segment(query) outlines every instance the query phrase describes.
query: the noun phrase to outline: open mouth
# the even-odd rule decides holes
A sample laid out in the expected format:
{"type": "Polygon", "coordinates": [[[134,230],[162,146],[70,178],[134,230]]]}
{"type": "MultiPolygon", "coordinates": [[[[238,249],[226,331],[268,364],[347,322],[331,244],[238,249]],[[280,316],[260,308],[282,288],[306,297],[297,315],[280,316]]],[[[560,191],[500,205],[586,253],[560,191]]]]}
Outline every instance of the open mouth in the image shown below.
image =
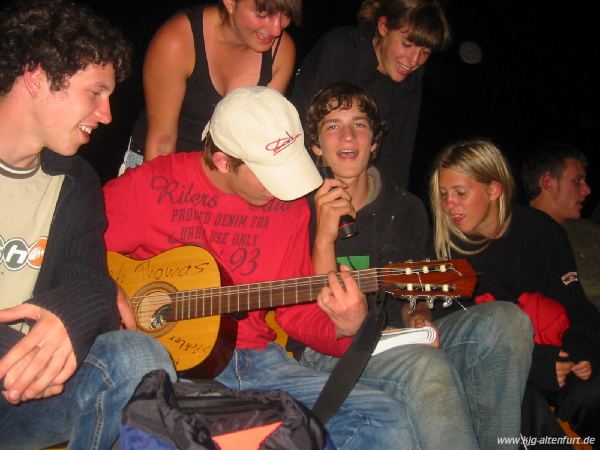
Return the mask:
{"type": "Polygon", "coordinates": [[[405,76],[409,74],[413,71],[413,68],[405,65],[399,62],[397,62],[396,65],[398,73],[405,76]]]}
{"type": "Polygon", "coordinates": [[[459,224],[464,220],[465,216],[464,214],[452,214],[451,217],[452,221],[456,224],[458,225],[459,224]]]}
{"type": "Polygon", "coordinates": [[[91,128],[93,127],[83,125],[79,125],[78,128],[84,133],[88,135],[90,135],[93,129],[91,128]]]}
{"type": "Polygon", "coordinates": [[[350,149],[345,149],[341,150],[338,150],[336,153],[339,158],[344,159],[353,159],[357,157],[358,153],[356,150],[350,149]]]}
{"type": "Polygon", "coordinates": [[[256,35],[259,41],[263,44],[272,44],[274,38],[272,35],[264,34],[257,32],[256,35]]]}

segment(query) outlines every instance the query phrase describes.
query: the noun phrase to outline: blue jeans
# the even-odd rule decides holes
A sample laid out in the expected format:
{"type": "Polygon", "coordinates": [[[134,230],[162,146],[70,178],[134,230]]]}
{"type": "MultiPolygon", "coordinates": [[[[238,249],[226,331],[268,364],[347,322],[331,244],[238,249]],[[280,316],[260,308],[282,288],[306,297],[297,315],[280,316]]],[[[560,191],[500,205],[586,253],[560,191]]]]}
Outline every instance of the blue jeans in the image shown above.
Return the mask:
{"type": "Polygon", "coordinates": [[[130,137],[128,147],[126,151],[124,156],[124,160],[120,167],[118,171],[118,176],[121,176],[127,168],[134,168],[140,165],[144,162],[143,151],[141,154],[135,151],[131,147],[132,141],[132,137],[130,137]]]}
{"type": "MultiPolygon", "coordinates": [[[[336,414],[329,421],[325,427],[333,444],[339,449],[414,449],[413,440],[408,425],[408,418],[403,404],[379,391],[357,384],[336,414]]],[[[290,394],[309,408],[313,406],[328,377],[328,374],[299,365],[295,360],[291,359],[279,345],[271,344],[264,350],[236,350],[232,359],[227,367],[216,379],[233,389],[281,390],[290,394]]]]}
{"type": "MultiPolygon", "coordinates": [[[[531,360],[533,330],[529,319],[513,304],[506,302],[495,302],[480,305],[448,315],[436,322],[441,334],[441,349],[419,345],[400,346],[372,357],[360,379],[361,384],[383,391],[406,405],[413,434],[417,436],[417,447],[425,449],[449,449],[498,448],[497,437],[520,436],[520,408],[531,360]]],[[[304,352],[302,364],[330,371],[335,366],[336,359],[308,349],[304,352]]]]}
{"type": "Polygon", "coordinates": [[[159,342],[141,333],[128,331],[114,331],[98,336],[85,359],[74,375],[66,384],[63,393],[46,399],[27,401],[15,407],[0,397],[0,440],[2,449],[41,448],[67,441],[71,449],[110,449],[118,435],[121,419],[121,411],[130,398],[143,375],[152,370],[161,368],[168,371],[172,379],[177,379],[169,354],[159,342]]]}

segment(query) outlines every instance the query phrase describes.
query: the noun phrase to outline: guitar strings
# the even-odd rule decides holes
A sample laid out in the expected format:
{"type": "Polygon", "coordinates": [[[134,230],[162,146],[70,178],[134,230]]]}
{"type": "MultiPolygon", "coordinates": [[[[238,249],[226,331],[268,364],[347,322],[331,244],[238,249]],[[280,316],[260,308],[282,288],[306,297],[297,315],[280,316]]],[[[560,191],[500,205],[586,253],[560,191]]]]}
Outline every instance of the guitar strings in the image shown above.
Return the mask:
{"type": "MultiPolygon", "coordinates": [[[[202,294],[209,291],[212,297],[212,291],[237,291],[234,293],[242,292],[242,288],[244,294],[262,291],[270,289],[282,289],[316,285],[320,288],[326,285],[327,275],[317,275],[315,276],[303,277],[291,279],[270,281],[227,286],[219,286],[197,289],[182,290],[173,292],[177,294],[191,294],[196,293],[201,296],[210,294],[202,294]]],[[[352,271],[359,284],[392,276],[405,275],[404,270],[392,269],[384,268],[386,269],[371,269],[352,271]],[[367,276],[358,273],[363,273],[370,272],[367,276]]],[[[164,290],[159,292],[153,292],[142,295],[135,295],[131,297],[131,301],[154,296],[159,298],[172,293],[164,290]]],[[[437,283],[429,283],[433,285],[447,284],[457,280],[455,278],[450,278],[437,283]]],[[[413,284],[418,285],[424,284],[421,280],[419,276],[419,282],[413,284]]],[[[418,275],[420,272],[413,271],[411,274],[418,275]]]]}
{"type": "MultiPolygon", "coordinates": [[[[165,295],[170,296],[174,294],[203,297],[211,297],[218,301],[223,294],[214,295],[214,291],[235,291],[234,294],[249,294],[267,290],[278,290],[294,288],[302,288],[315,285],[317,289],[326,285],[326,275],[321,276],[315,276],[285,280],[244,284],[228,286],[219,286],[208,288],[184,290],[173,292],[164,291],[158,292],[153,292],[143,295],[139,295],[131,297],[132,301],[150,297],[163,298],[165,295]],[[314,283],[310,280],[317,280],[314,283]]],[[[380,269],[380,272],[388,272],[382,274],[378,273],[360,277],[359,282],[364,283],[375,280],[379,281],[389,275],[399,275],[398,271],[394,269],[380,269]]],[[[432,286],[437,286],[454,282],[456,278],[453,277],[437,283],[428,283],[432,286]]],[[[424,285],[419,275],[419,282],[413,285],[424,285]]],[[[233,292],[226,292],[229,295],[233,292]]]]}
{"type": "MultiPolygon", "coordinates": [[[[212,316],[235,311],[246,311],[313,301],[322,287],[327,284],[327,275],[318,275],[294,279],[226,286],[171,292],[165,291],[148,293],[131,297],[132,302],[139,302],[138,314],[135,316],[141,321],[149,320],[156,314],[156,307],[173,305],[183,313],[187,310],[187,316],[202,317],[212,316]],[[281,303],[280,298],[285,301],[286,294],[296,298],[301,297],[301,301],[281,303]],[[222,307],[225,297],[228,305],[225,311],[222,307]],[[203,310],[201,314],[197,314],[199,309],[203,310]],[[231,308],[232,301],[235,308],[231,308]],[[260,294],[267,291],[264,295],[260,294]]],[[[368,292],[377,290],[386,277],[411,274],[417,275],[419,282],[412,284],[413,288],[424,285],[420,276],[424,269],[411,269],[408,274],[406,268],[388,268],[378,269],[374,268],[351,272],[357,280],[361,289],[368,292]]],[[[450,266],[446,272],[449,279],[427,284],[435,291],[441,287],[469,277],[456,277],[461,273],[450,266]]],[[[443,295],[452,297],[452,292],[444,292],[443,295]]],[[[403,283],[394,283],[399,287],[403,283]]]]}

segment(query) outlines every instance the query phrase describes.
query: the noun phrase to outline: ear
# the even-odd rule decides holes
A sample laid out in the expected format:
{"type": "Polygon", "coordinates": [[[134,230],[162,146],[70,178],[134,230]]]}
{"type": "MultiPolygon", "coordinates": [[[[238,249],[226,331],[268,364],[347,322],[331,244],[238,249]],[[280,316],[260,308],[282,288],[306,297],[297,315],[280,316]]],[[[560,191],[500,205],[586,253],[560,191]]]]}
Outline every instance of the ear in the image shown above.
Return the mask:
{"type": "Polygon", "coordinates": [[[379,33],[382,37],[386,36],[389,30],[388,26],[387,25],[387,17],[385,16],[380,16],[378,20],[377,27],[377,29],[379,33]]]}
{"type": "Polygon", "coordinates": [[[496,181],[493,181],[489,184],[488,189],[488,193],[490,197],[490,201],[494,201],[498,199],[502,194],[504,191],[503,187],[500,183],[496,181]]]}
{"type": "Polygon", "coordinates": [[[313,152],[316,156],[322,156],[322,151],[318,145],[314,144],[311,147],[311,148],[313,152]]]}
{"type": "Polygon", "coordinates": [[[377,150],[379,146],[378,143],[374,143],[371,145],[370,152],[373,153],[377,150]]]}
{"type": "Polygon", "coordinates": [[[221,152],[215,152],[212,156],[213,163],[214,163],[219,173],[225,174],[230,172],[229,157],[225,153],[221,152]]]}
{"type": "Polygon", "coordinates": [[[38,65],[35,69],[31,70],[25,70],[23,74],[23,78],[25,87],[32,97],[37,97],[42,87],[47,81],[45,72],[42,70],[41,66],[38,65]]]}
{"type": "Polygon", "coordinates": [[[235,10],[236,4],[236,0],[223,0],[223,3],[227,12],[227,13],[231,15],[235,10]]]}
{"type": "Polygon", "coordinates": [[[549,174],[544,174],[541,178],[541,186],[540,186],[543,191],[552,192],[554,191],[555,183],[556,179],[553,177],[548,173],[549,174]]]}

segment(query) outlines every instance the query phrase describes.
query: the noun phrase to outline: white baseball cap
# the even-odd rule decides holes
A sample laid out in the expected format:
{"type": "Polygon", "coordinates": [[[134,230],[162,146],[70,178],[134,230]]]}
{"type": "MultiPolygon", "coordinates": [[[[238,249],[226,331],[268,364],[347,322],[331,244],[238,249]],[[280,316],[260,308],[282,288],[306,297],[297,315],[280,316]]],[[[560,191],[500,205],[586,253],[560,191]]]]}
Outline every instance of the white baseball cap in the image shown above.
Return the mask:
{"type": "Polygon", "coordinates": [[[304,137],[301,123],[297,112],[293,105],[278,91],[265,87],[253,86],[238,88],[230,92],[217,104],[212,116],[201,135],[203,140],[209,131],[214,144],[225,154],[243,160],[267,190],[280,200],[292,200],[307,194],[320,186],[324,182],[304,146],[304,137]]]}

